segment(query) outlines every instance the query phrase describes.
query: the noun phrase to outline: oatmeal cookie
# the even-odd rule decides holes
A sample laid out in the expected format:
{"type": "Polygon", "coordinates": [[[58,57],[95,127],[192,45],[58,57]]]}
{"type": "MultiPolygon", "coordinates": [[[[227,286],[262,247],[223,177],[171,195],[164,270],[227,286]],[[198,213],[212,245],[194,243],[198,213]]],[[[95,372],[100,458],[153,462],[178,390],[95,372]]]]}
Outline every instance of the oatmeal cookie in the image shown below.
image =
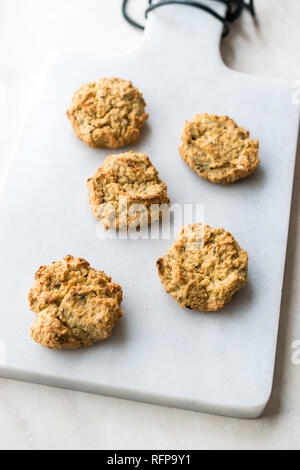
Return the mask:
{"type": "Polygon", "coordinates": [[[185,125],[181,134],[182,144],[179,149],[181,155],[184,160],[198,175],[215,183],[227,184],[245,178],[254,172],[260,162],[258,155],[259,144],[257,140],[253,140],[249,138],[249,132],[243,128],[238,126],[233,120],[226,116],[219,116],[204,114],[199,114],[191,121],[186,121],[185,125]]]}
{"type": "Polygon", "coordinates": [[[163,212],[169,207],[170,201],[167,194],[167,185],[159,179],[158,173],[148,157],[142,153],[128,152],[121,154],[108,156],[105,160],[103,166],[99,168],[94,177],[88,179],[87,184],[90,204],[93,214],[101,221],[105,228],[127,229],[131,227],[144,226],[160,218],[163,212]]]}
{"type": "Polygon", "coordinates": [[[248,268],[248,256],[246,251],[242,250],[231,234],[223,229],[216,229],[198,223],[193,225],[187,225],[183,227],[174,244],[165,255],[157,261],[158,272],[162,283],[167,293],[171,294],[182,307],[203,311],[217,311],[230,301],[235,293],[247,284],[248,278],[247,272],[248,268]]]}
{"type": "Polygon", "coordinates": [[[31,310],[36,313],[36,318],[31,330],[31,335],[34,340],[43,346],[52,349],[74,349],[94,344],[111,336],[113,329],[124,313],[119,309],[122,301],[122,290],[120,286],[112,282],[110,277],[103,272],[91,268],[88,262],[80,258],[75,258],[71,256],[66,256],[63,261],[54,262],[49,266],[43,266],[36,272],[34,285],[29,294],[29,302],[31,310]]]}
{"type": "Polygon", "coordinates": [[[130,81],[126,81],[118,78],[101,78],[92,83],[83,85],[74,93],[71,105],[67,112],[67,115],[73,127],[78,138],[85,142],[88,146],[95,147],[117,148],[134,143],[138,140],[141,129],[148,118],[148,114],[145,113],[145,102],[142,95],[137,88],[134,87],[130,81]]]}

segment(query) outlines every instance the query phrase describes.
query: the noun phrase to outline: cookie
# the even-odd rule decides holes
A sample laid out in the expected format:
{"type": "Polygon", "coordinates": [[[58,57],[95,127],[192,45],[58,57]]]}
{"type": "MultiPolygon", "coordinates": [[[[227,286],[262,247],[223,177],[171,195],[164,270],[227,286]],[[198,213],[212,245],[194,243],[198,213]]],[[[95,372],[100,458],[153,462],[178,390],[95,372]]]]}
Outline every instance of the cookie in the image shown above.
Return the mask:
{"type": "Polygon", "coordinates": [[[87,181],[89,200],[92,211],[96,218],[101,221],[106,229],[114,228],[119,229],[125,229],[145,226],[160,218],[162,213],[157,206],[162,205],[163,213],[168,207],[170,203],[167,193],[167,185],[159,179],[158,173],[148,157],[144,153],[130,152],[121,154],[108,156],[105,160],[103,166],[99,168],[95,175],[87,181]]]}
{"type": "Polygon", "coordinates": [[[185,125],[181,134],[182,144],[179,149],[183,159],[198,175],[215,183],[227,184],[245,178],[254,172],[260,162],[258,155],[259,145],[258,140],[253,140],[249,138],[249,132],[243,128],[238,126],[233,120],[226,116],[219,116],[204,114],[199,114],[191,121],[186,121],[185,125]]]}
{"type": "Polygon", "coordinates": [[[157,261],[158,272],[162,283],[167,293],[170,293],[181,306],[190,309],[204,311],[216,311],[223,308],[232,298],[235,293],[247,284],[248,278],[247,272],[248,268],[248,256],[246,251],[242,250],[231,234],[223,229],[216,229],[198,223],[193,225],[187,225],[183,227],[174,244],[165,255],[157,261]]]}
{"type": "Polygon", "coordinates": [[[88,262],[83,259],[66,256],[63,261],[54,262],[49,266],[43,266],[36,272],[34,285],[29,294],[29,302],[31,310],[37,315],[31,330],[31,335],[34,340],[43,346],[52,349],[74,349],[91,345],[99,341],[107,339],[112,333],[113,329],[124,313],[119,309],[122,301],[122,290],[120,286],[112,282],[111,278],[103,272],[91,268],[88,262]]]}
{"type": "Polygon", "coordinates": [[[67,112],[68,117],[78,138],[91,147],[117,148],[134,143],[138,140],[141,129],[149,116],[145,112],[145,102],[142,95],[137,88],[133,87],[132,82],[117,78],[101,78],[92,83],[83,85],[74,93],[71,105],[67,112]]]}

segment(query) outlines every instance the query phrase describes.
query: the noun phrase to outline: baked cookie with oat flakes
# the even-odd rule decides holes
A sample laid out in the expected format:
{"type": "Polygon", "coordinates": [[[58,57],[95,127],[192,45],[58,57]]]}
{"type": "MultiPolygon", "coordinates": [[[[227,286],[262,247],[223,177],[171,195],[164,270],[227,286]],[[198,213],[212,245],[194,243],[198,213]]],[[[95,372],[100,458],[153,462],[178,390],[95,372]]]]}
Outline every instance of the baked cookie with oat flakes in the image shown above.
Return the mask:
{"type": "Polygon", "coordinates": [[[127,229],[131,227],[141,227],[147,225],[160,218],[162,214],[169,206],[170,202],[167,192],[167,185],[158,177],[158,172],[146,155],[142,153],[130,151],[122,154],[108,156],[105,160],[103,166],[99,168],[95,175],[87,181],[87,185],[90,205],[93,213],[102,223],[106,229],[114,228],[119,229],[127,229]]]}
{"type": "Polygon", "coordinates": [[[186,121],[185,125],[181,134],[182,144],[179,149],[183,159],[198,175],[215,183],[227,184],[245,178],[254,172],[260,162],[258,155],[259,145],[258,140],[252,140],[248,131],[243,128],[238,126],[233,120],[226,116],[220,116],[204,114],[199,114],[191,121],[186,121]]]}
{"type": "Polygon", "coordinates": [[[54,262],[49,266],[42,266],[35,275],[35,283],[29,293],[29,304],[32,311],[37,315],[31,330],[31,335],[34,340],[43,346],[52,349],[75,349],[91,345],[99,341],[104,340],[111,336],[113,329],[123,314],[120,305],[122,301],[122,290],[120,286],[112,282],[111,278],[103,272],[91,268],[89,263],[83,259],[66,256],[63,261],[54,262]]]}
{"type": "Polygon", "coordinates": [[[223,229],[215,229],[197,222],[197,224],[183,226],[174,244],[164,256],[157,261],[158,274],[167,293],[171,294],[182,307],[203,311],[216,311],[222,309],[232,298],[235,293],[245,286],[248,280],[248,256],[246,251],[242,250],[232,235],[223,229]]]}
{"type": "Polygon", "coordinates": [[[148,114],[145,111],[145,102],[142,95],[137,88],[135,88],[131,82],[118,78],[101,78],[93,82],[82,86],[74,93],[71,105],[67,112],[68,117],[78,138],[91,147],[96,147],[117,148],[134,143],[138,140],[141,129],[148,118],[148,114]]]}

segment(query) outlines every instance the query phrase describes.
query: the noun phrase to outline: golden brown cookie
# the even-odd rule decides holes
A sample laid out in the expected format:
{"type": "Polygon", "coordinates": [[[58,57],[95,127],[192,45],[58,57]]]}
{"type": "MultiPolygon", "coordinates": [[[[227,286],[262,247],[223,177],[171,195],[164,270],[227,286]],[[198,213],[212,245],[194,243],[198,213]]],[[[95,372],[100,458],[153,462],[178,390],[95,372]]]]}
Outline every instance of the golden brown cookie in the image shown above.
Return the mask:
{"type": "Polygon", "coordinates": [[[191,121],[186,121],[185,125],[181,134],[182,144],[179,149],[182,157],[187,164],[201,177],[209,180],[214,183],[220,183],[227,184],[245,178],[254,172],[260,161],[258,155],[259,144],[257,140],[253,140],[249,138],[249,132],[243,128],[238,126],[233,120],[226,116],[219,116],[204,114],[199,114],[191,121]]]}
{"type": "Polygon", "coordinates": [[[198,223],[193,225],[187,225],[183,227],[174,244],[165,255],[157,261],[158,272],[162,283],[167,293],[170,293],[181,306],[195,310],[206,311],[215,311],[224,307],[232,298],[236,292],[246,285],[248,278],[247,272],[248,268],[248,256],[246,251],[242,250],[231,234],[223,229],[216,229],[198,223]]]}
{"type": "Polygon", "coordinates": [[[138,140],[141,129],[149,116],[145,112],[145,102],[142,95],[137,88],[134,87],[131,82],[117,78],[101,78],[92,83],[83,85],[74,93],[71,106],[66,113],[73,127],[78,138],[85,142],[88,146],[95,147],[117,148],[134,143],[138,140]]]}
{"type": "Polygon", "coordinates": [[[63,261],[54,262],[49,266],[43,266],[36,272],[34,285],[29,294],[29,302],[31,310],[36,313],[36,318],[31,330],[31,335],[34,340],[43,346],[52,349],[74,349],[94,344],[111,336],[113,329],[124,313],[119,309],[122,301],[122,290],[120,286],[112,282],[110,277],[103,272],[91,268],[88,262],[83,259],[66,256],[63,261]]]}
{"type": "Polygon", "coordinates": [[[142,153],[134,152],[128,152],[123,154],[107,156],[103,165],[92,178],[88,179],[87,183],[90,205],[93,213],[102,223],[106,229],[112,228],[123,229],[127,229],[130,227],[144,226],[160,218],[161,212],[157,210],[158,205],[169,206],[170,202],[167,193],[167,185],[159,179],[158,173],[148,157],[142,153]]]}

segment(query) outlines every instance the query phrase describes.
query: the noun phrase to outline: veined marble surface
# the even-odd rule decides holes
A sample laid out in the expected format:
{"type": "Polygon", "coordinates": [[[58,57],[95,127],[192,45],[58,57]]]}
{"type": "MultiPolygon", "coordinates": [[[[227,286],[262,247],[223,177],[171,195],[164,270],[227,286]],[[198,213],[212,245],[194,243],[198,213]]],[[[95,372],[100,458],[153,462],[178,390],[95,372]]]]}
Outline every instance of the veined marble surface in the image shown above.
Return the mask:
{"type": "MultiPolygon", "coordinates": [[[[300,275],[297,263],[300,259],[299,228],[300,164],[297,163],[282,309],[274,390],[268,407],[263,417],[255,421],[243,421],[166,408],[39,386],[0,379],[0,449],[219,449],[299,449],[300,409],[300,364],[292,361],[293,343],[300,339],[299,309],[300,305],[299,285],[300,275]]],[[[17,138],[37,83],[39,71],[46,56],[56,50],[69,47],[104,51],[109,54],[129,49],[139,40],[141,33],[125,23],[120,12],[121,0],[85,0],[46,1],[30,0],[2,0],[0,7],[0,106],[0,175],[2,176],[10,156],[14,150],[17,138]]],[[[241,21],[233,27],[230,37],[225,40],[222,47],[224,60],[232,68],[245,72],[285,78],[292,82],[300,80],[299,32],[300,6],[299,0],[257,0],[258,24],[254,24],[246,13],[241,21]]],[[[141,20],[145,0],[131,0],[130,10],[141,20]]]]}

